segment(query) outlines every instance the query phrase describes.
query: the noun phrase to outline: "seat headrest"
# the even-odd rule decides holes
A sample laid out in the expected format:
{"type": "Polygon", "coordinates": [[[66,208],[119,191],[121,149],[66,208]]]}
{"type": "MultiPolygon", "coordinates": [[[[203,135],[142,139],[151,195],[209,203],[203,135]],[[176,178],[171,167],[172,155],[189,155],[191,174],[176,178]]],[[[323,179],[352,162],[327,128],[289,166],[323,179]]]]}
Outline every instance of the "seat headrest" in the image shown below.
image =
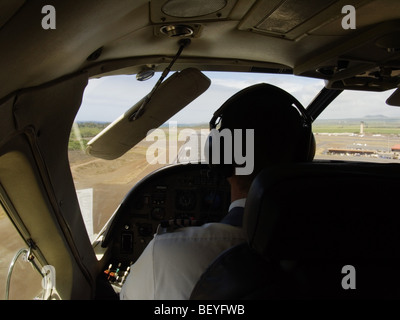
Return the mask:
{"type": "Polygon", "coordinates": [[[243,223],[251,247],[265,257],[283,260],[314,258],[340,259],[349,257],[356,258],[400,258],[400,216],[397,203],[400,173],[400,166],[395,164],[339,163],[299,163],[266,168],[256,177],[251,187],[247,198],[243,223]]]}

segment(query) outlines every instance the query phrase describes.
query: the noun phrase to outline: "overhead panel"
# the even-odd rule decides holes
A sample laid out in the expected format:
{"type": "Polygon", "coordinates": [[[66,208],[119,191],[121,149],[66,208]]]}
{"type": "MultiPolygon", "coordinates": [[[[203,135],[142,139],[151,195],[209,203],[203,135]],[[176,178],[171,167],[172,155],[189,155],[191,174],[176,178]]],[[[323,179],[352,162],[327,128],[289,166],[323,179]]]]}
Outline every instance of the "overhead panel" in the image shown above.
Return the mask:
{"type": "Polygon", "coordinates": [[[153,0],[150,2],[151,18],[153,23],[182,22],[195,20],[198,21],[215,20],[227,18],[235,5],[237,0],[153,0]]]}
{"type": "Polygon", "coordinates": [[[316,1],[294,0],[259,0],[251,11],[243,21],[239,27],[240,30],[249,30],[274,36],[285,38],[291,40],[295,39],[319,24],[323,21],[322,17],[315,19],[320,13],[329,8],[331,11],[334,4],[340,2],[339,0],[322,0],[316,1]]]}
{"type": "Polygon", "coordinates": [[[313,17],[336,1],[337,0],[327,0],[311,1],[288,0],[282,2],[275,10],[265,17],[256,27],[257,29],[265,32],[269,32],[281,34],[286,34],[302,24],[313,17]]]}
{"type": "MultiPolygon", "coordinates": [[[[255,32],[270,36],[273,36],[288,40],[296,41],[307,35],[311,32],[320,28],[326,24],[343,16],[342,9],[344,6],[349,4],[347,0],[320,0],[316,1],[300,0],[258,0],[243,20],[239,26],[239,30],[255,32]]],[[[373,0],[354,0],[351,4],[357,8],[373,0]]],[[[342,29],[340,22],[336,27],[342,29]]]]}
{"type": "Polygon", "coordinates": [[[319,54],[305,58],[303,62],[296,65],[294,69],[294,73],[301,76],[322,78],[327,80],[326,87],[333,89],[342,89],[378,91],[383,91],[395,88],[400,85],[400,41],[398,36],[400,32],[400,18],[399,20],[389,21],[365,28],[355,33],[350,37],[344,38],[328,46],[324,51],[320,51],[319,54]]]}

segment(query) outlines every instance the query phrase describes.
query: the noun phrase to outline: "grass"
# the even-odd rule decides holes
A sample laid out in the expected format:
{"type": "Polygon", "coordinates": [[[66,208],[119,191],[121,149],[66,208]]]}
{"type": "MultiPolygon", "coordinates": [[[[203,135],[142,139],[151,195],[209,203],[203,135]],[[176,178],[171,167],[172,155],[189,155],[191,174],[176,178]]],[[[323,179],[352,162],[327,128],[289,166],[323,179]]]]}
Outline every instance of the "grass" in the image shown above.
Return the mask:
{"type": "MultiPolygon", "coordinates": [[[[314,125],[313,128],[313,132],[316,133],[352,133],[359,134],[360,132],[360,126],[324,126],[314,125]]],[[[367,134],[389,134],[400,135],[400,128],[392,127],[364,127],[364,133],[367,134]]]]}
{"type": "Polygon", "coordinates": [[[76,135],[73,129],[72,131],[71,131],[68,148],[70,151],[75,150],[80,150],[81,148],[81,144],[82,142],[84,148],[86,148],[87,143],[94,137],[104,129],[108,124],[108,123],[85,122],[81,122],[83,123],[78,123],[79,133],[82,139],[80,142],[80,140],[76,135]]]}
{"type": "Polygon", "coordinates": [[[352,119],[322,120],[316,120],[313,126],[313,133],[352,133],[359,134],[360,130],[361,122],[364,126],[363,132],[366,134],[386,134],[400,135],[400,119],[393,119],[384,117],[373,119],[374,118],[352,119]]]}

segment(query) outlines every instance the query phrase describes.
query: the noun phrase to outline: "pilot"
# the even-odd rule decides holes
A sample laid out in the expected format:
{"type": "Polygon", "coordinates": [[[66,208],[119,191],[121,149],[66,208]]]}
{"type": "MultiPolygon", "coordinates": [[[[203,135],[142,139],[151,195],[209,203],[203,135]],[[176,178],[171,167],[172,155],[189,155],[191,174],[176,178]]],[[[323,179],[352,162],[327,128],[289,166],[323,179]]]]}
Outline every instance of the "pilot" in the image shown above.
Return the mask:
{"type": "Polygon", "coordinates": [[[188,299],[197,281],[206,269],[219,254],[231,247],[246,241],[241,225],[247,193],[254,178],[264,167],[286,162],[304,162],[313,160],[315,143],[311,128],[311,123],[303,107],[292,95],[277,87],[262,83],[241,90],[225,102],[215,113],[210,122],[211,133],[205,151],[210,168],[224,175],[231,186],[231,203],[227,215],[218,223],[209,223],[199,226],[182,228],[169,233],[156,234],[132,268],[120,293],[120,299],[155,299],[159,300],[180,299],[188,299]],[[213,152],[221,152],[227,146],[220,139],[219,150],[215,150],[215,146],[212,142],[213,135],[225,129],[231,130],[233,138],[238,140],[231,143],[232,161],[224,161],[222,155],[215,164],[212,157],[213,152]],[[252,162],[251,171],[244,174],[238,174],[249,163],[235,162],[233,146],[238,147],[241,143],[243,149],[252,152],[246,155],[247,160],[252,162]],[[242,135],[233,135],[234,129],[242,135]]]}

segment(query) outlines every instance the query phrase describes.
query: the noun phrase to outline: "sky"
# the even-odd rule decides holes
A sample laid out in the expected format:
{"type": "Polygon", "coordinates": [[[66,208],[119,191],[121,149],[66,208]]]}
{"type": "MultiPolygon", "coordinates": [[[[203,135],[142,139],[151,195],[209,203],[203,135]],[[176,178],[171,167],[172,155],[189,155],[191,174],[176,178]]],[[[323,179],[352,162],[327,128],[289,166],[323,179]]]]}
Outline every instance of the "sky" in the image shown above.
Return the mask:
{"type": "MultiPolygon", "coordinates": [[[[208,123],[213,114],[227,99],[240,90],[250,85],[262,82],[273,84],[287,91],[293,95],[305,106],[309,104],[324,85],[324,80],[303,78],[291,75],[272,75],[248,73],[204,72],[211,80],[211,87],[188,106],[171,118],[169,121],[175,121],[179,124],[187,124],[208,123]]],[[[152,79],[143,82],[137,81],[135,75],[113,76],[90,80],[84,94],[82,105],[76,119],[78,121],[91,121],[112,122],[152,90],[160,75],[158,72],[152,79]]],[[[382,93],[350,91],[343,92],[320,116],[321,119],[333,119],[358,118],[366,116],[383,115],[387,117],[400,118],[400,108],[386,105],[385,102],[394,90],[390,90],[382,93]]]]}

